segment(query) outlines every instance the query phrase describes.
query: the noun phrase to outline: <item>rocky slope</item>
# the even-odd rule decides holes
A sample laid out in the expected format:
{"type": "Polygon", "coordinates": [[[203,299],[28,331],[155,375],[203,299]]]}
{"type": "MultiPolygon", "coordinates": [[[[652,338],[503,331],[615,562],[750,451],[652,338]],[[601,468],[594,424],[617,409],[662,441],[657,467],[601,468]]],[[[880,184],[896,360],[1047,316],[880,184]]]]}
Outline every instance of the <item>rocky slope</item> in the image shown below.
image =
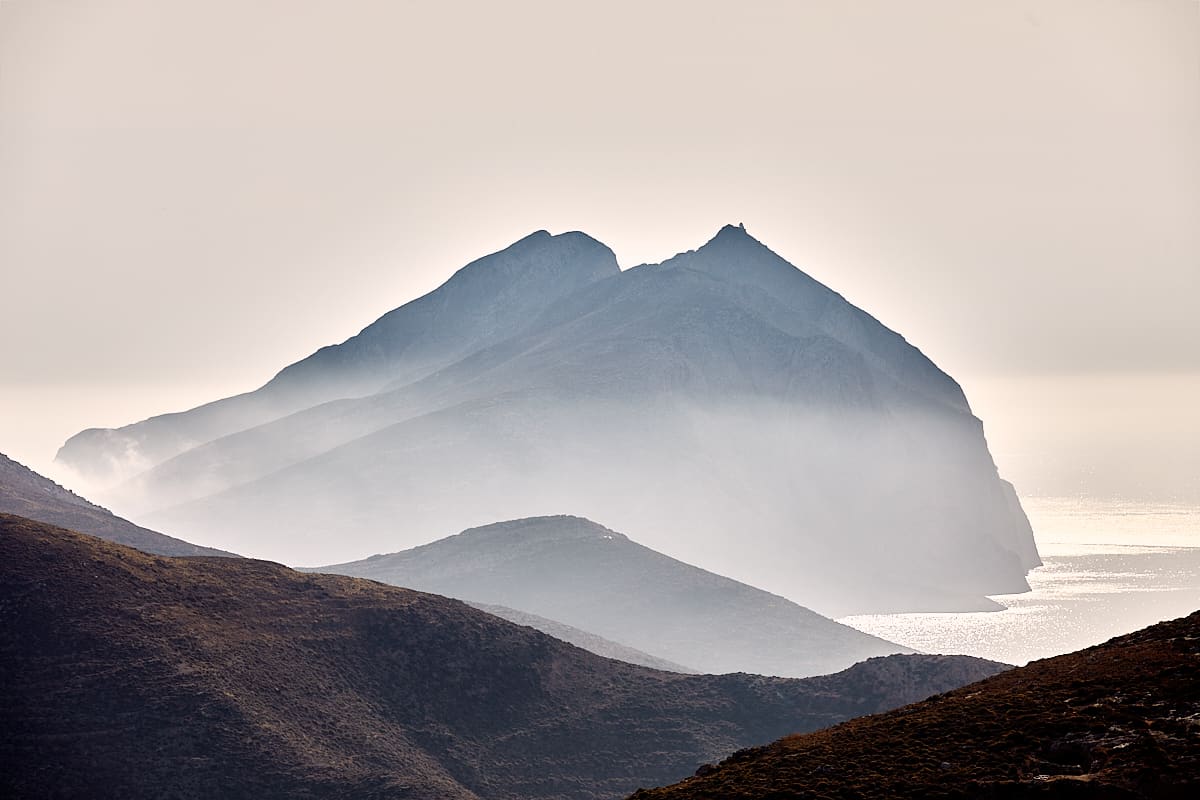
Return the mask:
{"type": "Polygon", "coordinates": [[[1200,611],[1079,652],[1041,661],[889,713],[855,720],[820,732],[788,737],[774,744],[737,753],[719,765],[702,767],[696,776],[671,787],[635,793],[637,800],[682,800],[754,798],[1036,798],[1192,798],[1200,791],[1200,616],[1200,611]]]}
{"type": "Polygon", "coordinates": [[[903,338],[782,259],[739,227],[728,226],[704,246],[659,264],[618,271],[610,250],[582,234],[536,234],[460,270],[440,289],[392,312],[351,339],[290,367],[257,392],[115,430],[84,432],[64,445],[60,459],[100,479],[113,463],[153,466],[101,495],[105,502],[153,525],[291,563],[329,563],[430,541],[430,532],[551,513],[572,513],[603,520],[661,551],[780,594],[833,616],[860,611],[989,608],[985,595],[1026,590],[1025,571],[1039,562],[1031,532],[1011,486],[1000,480],[977,420],[958,385],[903,338]]]}
{"type": "Polygon", "coordinates": [[[0,764],[0,794],[6,797],[289,798],[301,797],[510,798],[597,798],[621,796],[637,787],[674,780],[736,748],[888,708],[995,673],[1001,665],[963,657],[895,656],[864,663],[837,675],[799,681],[743,675],[679,675],[605,659],[452,600],[351,578],[293,572],[280,565],[247,559],[159,557],[18,517],[0,514],[0,764]]]}
{"type": "Polygon", "coordinates": [[[94,504],[0,453],[0,513],[13,514],[82,532],[107,540],[130,546],[149,553],[174,556],[233,556],[223,551],[195,545],[136,525],[94,504]]]}
{"type": "Polygon", "coordinates": [[[689,565],[642,546],[615,531],[579,517],[559,516],[507,521],[476,528],[413,549],[351,563],[319,568],[324,572],[352,575],[481,603],[498,604],[556,620],[653,655],[709,673],[745,672],[793,677],[832,673],[869,657],[913,651],[847,627],[781,597],[689,565]]]}

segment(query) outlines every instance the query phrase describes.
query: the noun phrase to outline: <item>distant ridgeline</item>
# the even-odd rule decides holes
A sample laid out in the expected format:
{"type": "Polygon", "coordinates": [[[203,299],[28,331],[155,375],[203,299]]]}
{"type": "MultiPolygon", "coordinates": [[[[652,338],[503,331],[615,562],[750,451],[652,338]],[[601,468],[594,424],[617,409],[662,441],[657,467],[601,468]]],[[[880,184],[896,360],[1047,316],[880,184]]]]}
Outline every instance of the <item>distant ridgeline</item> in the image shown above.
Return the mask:
{"type": "Polygon", "coordinates": [[[535,233],[456,272],[442,287],[387,314],[352,338],[289,366],[259,390],[119,428],[86,430],[67,441],[57,458],[108,489],[100,498],[119,511],[194,540],[296,563],[329,563],[412,547],[453,531],[505,519],[567,513],[604,521],[658,551],[780,594],[825,613],[996,607],[984,595],[1026,590],[1025,573],[1039,563],[1030,528],[1012,487],[998,476],[981,428],[959,386],[907,341],[734,226],[727,226],[702,248],[621,272],[610,249],[582,233],[535,233]]]}

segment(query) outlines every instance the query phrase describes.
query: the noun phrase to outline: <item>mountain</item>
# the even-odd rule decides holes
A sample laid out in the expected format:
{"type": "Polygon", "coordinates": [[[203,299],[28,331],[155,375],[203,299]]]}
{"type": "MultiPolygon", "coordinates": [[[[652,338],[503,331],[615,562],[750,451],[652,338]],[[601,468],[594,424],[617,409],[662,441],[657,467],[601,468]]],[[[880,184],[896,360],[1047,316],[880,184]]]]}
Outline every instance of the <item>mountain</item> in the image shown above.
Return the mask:
{"type": "Polygon", "coordinates": [[[529,627],[603,657],[660,670],[690,674],[698,674],[697,670],[674,663],[554,620],[503,606],[481,603],[468,603],[473,607],[518,625],[529,627]]]}
{"type": "Polygon", "coordinates": [[[86,431],[68,441],[57,457],[92,480],[120,480],[100,498],[139,520],[251,554],[307,564],[328,563],[429,541],[431,531],[463,529],[499,520],[568,512],[606,521],[660,551],[788,597],[830,615],[886,610],[952,610],[998,608],[985,595],[1028,590],[1024,573],[1039,563],[1030,528],[1012,487],[1000,478],[961,387],[900,336],[781,258],[740,227],[726,226],[709,243],[664,262],[619,271],[610,249],[583,234],[536,234],[466,267],[433,293],[398,308],[347,341],[289,367],[256,392],[114,430],[86,431]]]}
{"type": "Polygon", "coordinates": [[[992,674],[1002,665],[966,657],[896,656],[873,660],[836,675],[800,680],[743,675],[680,675],[606,659],[449,599],[346,577],[294,572],[280,565],[248,559],[160,557],[22,518],[0,514],[0,762],[0,795],[5,797],[172,798],[606,798],[676,779],[737,748],[888,708],[992,674]]]}
{"type": "Polygon", "coordinates": [[[831,673],[873,656],[913,651],[840,624],[786,599],[681,562],[643,546],[608,528],[578,517],[560,516],[506,521],[477,528],[406,551],[319,569],[326,572],[355,576],[480,603],[496,604],[551,618],[664,659],[710,673],[744,672],[793,677],[831,673]]]}
{"type": "Polygon", "coordinates": [[[0,513],[12,514],[75,530],[154,554],[174,556],[234,556],[223,551],[195,545],[136,525],[92,503],[0,453],[0,513]]]}
{"type": "Polygon", "coordinates": [[[505,249],[464,266],[443,286],[394,310],[342,344],[326,347],[286,368],[259,390],[209,403],[185,413],[166,414],[119,429],[88,429],[71,438],[62,449],[58,458],[92,482],[119,479],[145,465],[154,465],[196,446],[329,400],[371,394],[388,381],[407,381],[428,375],[493,341],[511,336],[531,317],[588,283],[620,273],[614,254],[607,247],[579,232],[554,236],[539,230],[505,249]]]}
{"type": "MultiPolygon", "coordinates": [[[[77,531],[153,554],[172,556],[238,556],[223,551],[199,546],[143,528],[116,516],[0,453],[0,512],[28,518],[77,531]]],[[[650,655],[554,620],[504,607],[475,604],[482,610],[520,625],[528,626],[603,656],[662,670],[692,673],[696,670],[650,655]]]]}
{"type": "Polygon", "coordinates": [[[671,787],[633,794],[639,800],[680,800],[756,798],[1005,798],[1192,798],[1200,788],[1200,615],[1200,611],[1185,618],[1160,624],[1092,648],[1029,665],[889,713],[855,720],[820,732],[788,737],[771,745],[739,752],[717,766],[704,766],[693,777],[671,787]]]}

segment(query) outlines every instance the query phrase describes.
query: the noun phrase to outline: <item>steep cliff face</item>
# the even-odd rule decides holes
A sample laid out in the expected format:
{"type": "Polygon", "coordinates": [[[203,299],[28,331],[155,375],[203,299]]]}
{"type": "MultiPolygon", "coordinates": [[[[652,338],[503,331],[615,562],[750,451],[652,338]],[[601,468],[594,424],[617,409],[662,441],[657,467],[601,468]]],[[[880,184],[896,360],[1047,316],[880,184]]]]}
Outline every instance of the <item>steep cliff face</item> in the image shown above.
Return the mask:
{"type": "Polygon", "coordinates": [[[1024,572],[1038,563],[1031,531],[1010,487],[1000,480],[976,419],[958,385],[904,339],[782,259],[739,227],[726,226],[708,244],[662,263],[618,272],[607,248],[580,234],[536,235],[465,268],[441,289],[392,313],[340,349],[288,368],[277,379],[324,387],[288,413],[265,422],[260,415],[197,437],[193,447],[179,446],[208,407],[69,442],[60,457],[78,466],[112,461],[129,451],[104,439],[137,437],[139,456],[154,452],[158,463],[104,496],[108,502],[173,530],[243,552],[300,563],[326,563],[421,544],[444,532],[506,519],[566,512],[603,520],[658,551],[789,597],[824,613],[990,607],[983,595],[1025,590],[1024,572]],[[511,262],[524,265],[517,282],[502,268],[511,262]]]}

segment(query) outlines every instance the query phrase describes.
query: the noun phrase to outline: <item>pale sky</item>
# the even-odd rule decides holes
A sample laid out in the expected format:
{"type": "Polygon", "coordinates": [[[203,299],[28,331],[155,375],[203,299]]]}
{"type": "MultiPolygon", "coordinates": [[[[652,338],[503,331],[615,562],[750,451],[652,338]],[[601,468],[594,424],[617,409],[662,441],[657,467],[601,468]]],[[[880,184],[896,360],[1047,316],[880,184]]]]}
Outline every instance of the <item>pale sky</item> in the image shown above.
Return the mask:
{"type": "Polygon", "coordinates": [[[81,427],[120,424],[254,388],[286,364],[351,335],[386,311],[433,288],[464,263],[537,230],[584,230],[612,247],[625,268],[699,246],[725,222],[744,222],[752,234],[904,335],[964,385],[1002,470],[1024,491],[1142,491],[1200,494],[1200,4],[1192,0],[833,0],[769,3],[530,3],[99,0],[0,0],[0,451],[46,471],[59,443],[81,427]]]}

